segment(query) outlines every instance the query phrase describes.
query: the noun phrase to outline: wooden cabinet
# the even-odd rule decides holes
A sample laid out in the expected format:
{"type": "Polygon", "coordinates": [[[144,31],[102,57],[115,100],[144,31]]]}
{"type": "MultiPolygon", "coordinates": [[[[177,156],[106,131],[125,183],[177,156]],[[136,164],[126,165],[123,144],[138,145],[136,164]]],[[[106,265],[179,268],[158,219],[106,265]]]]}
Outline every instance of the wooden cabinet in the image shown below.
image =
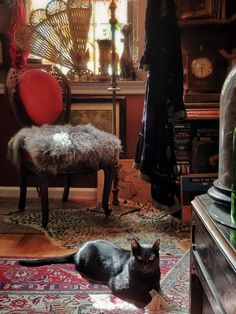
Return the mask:
{"type": "Polygon", "coordinates": [[[235,38],[236,26],[236,2],[231,0],[227,1],[212,1],[208,0],[200,1],[191,1],[179,0],[179,24],[181,36],[183,56],[184,78],[184,100],[186,105],[187,115],[187,120],[179,123],[175,127],[175,131],[183,135],[183,138],[177,134],[176,148],[181,190],[182,219],[185,221],[191,221],[191,198],[199,194],[205,193],[210,186],[203,181],[211,176],[213,184],[214,175],[217,177],[218,167],[218,155],[220,100],[220,93],[228,72],[236,61],[236,42],[235,38]],[[205,184],[205,191],[203,184],[199,190],[193,190],[189,183],[187,187],[181,183],[186,179],[180,176],[189,176],[189,181],[193,180],[196,183],[199,179],[199,186],[201,181],[205,184]]]}
{"type": "MultiPolygon", "coordinates": [[[[218,18],[209,16],[204,18],[191,16],[179,19],[179,23],[181,34],[185,81],[185,89],[186,93],[202,93],[209,92],[213,93],[220,92],[227,73],[232,65],[232,59],[235,54],[236,42],[235,38],[236,24],[236,6],[235,4],[227,9],[227,17],[222,18],[220,14],[218,18]]],[[[215,3],[216,1],[204,1],[207,3],[215,3]]],[[[219,3],[223,1],[217,1],[219,3]]]]}
{"type": "Polygon", "coordinates": [[[235,296],[236,292],[236,229],[232,229],[214,221],[209,214],[213,206],[222,206],[216,204],[206,193],[195,198],[192,202],[193,211],[192,228],[191,263],[190,272],[191,270],[191,314],[199,314],[203,313],[208,314],[214,313],[219,314],[232,314],[236,313],[236,300],[235,296]]]}

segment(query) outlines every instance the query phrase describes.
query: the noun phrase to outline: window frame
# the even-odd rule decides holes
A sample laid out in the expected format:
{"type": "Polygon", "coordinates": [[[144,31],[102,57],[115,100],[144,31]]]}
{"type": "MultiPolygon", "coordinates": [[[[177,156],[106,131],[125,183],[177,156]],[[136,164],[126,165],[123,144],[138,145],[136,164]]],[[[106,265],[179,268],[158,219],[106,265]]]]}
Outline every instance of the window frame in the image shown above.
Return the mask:
{"type": "MultiPolygon", "coordinates": [[[[145,23],[145,13],[147,4],[147,0],[127,0],[127,23],[131,23],[133,26],[133,32],[132,32],[130,40],[131,44],[130,46],[131,50],[131,54],[133,58],[134,63],[134,67],[139,68],[139,62],[141,58],[143,51],[144,44],[145,38],[145,31],[144,27],[145,23]]],[[[32,0],[25,0],[26,11],[26,15],[29,20],[29,18],[31,10],[32,0]]]]}

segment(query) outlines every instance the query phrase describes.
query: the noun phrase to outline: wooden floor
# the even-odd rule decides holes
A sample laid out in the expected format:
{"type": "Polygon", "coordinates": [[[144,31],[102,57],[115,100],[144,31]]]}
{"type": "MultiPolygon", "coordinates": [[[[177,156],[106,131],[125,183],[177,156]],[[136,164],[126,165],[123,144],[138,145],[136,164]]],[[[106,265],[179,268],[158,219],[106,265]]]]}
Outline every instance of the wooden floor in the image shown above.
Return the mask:
{"type": "MultiPolygon", "coordinates": [[[[33,234],[34,235],[26,234],[28,235],[20,234],[0,234],[0,256],[5,256],[12,257],[10,256],[21,257],[39,257],[56,256],[69,254],[75,251],[74,250],[59,248],[51,244],[49,240],[43,235],[33,234]]],[[[181,247],[185,250],[189,249],[190,244],[190,240],[181,240],[181,247]]]]}
{"type": "MultiPolygon", "coordinates": [[[[69,254],[75,251],[73,250],[60,248],[52,244],[44,234],[2,234],[0,229],[0,256],[9,257],[13,256],[14,257],[39,257],[56,256],[69,254]]],[[[190,240],[181,240],[181,247],[185,250],[189,249],[190,244],[190,240]]],[[[88,202],[85,202],[84,206],[88,205],[88,202]]],[[[91,200],[89,204],[91,205],[91,200]]]]}
{"type": "MultiPolygon", "coordinates": [[[[64,255],[69,254],[76,250],[66,249],[60,248],[52,244],[44,234],[19,234],[13,233],[15,234],[6,233],[2,234],[0,229],[0,256],[9,257],[13,256],[16,257],[43,257],[64,255]]],[[[94,201],[88,200],[80,200],[80,206],[92,206],[95,204],[94,201]]]]}
{"type": "Polygon", "coordinates": [[[56,256],[69,254],[75,251],[73,250],[59,248],[51,244],[49,240],[43,235],[33,234],[34,235],[28,234],[27,235],[21,234],[0,234],[0,256],[35,257],[39,257],[56,256]]]}

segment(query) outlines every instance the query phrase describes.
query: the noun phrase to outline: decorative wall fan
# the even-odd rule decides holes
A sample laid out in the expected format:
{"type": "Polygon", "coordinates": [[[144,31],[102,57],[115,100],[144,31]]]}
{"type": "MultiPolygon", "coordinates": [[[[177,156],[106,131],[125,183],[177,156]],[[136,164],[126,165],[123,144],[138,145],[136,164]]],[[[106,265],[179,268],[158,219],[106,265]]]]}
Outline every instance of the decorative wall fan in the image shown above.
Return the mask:
{"type": "Polygon", "coordinates": [[[66,2],[62,0],[52,0],[47,5],[45,9],[36,9],[30,14],[29,25],[23,25],[15,32],[15,42],[20,48],[40,57],[48,60],[53,63],[62,65],[70,69],[67,75],[69,79],[81,81],[95,80],[95,75],[87,67],[87,62],[89,58],[89,51],[87,48],[87,41],[92,9],[91,0],[69,0],[66,2]]]}

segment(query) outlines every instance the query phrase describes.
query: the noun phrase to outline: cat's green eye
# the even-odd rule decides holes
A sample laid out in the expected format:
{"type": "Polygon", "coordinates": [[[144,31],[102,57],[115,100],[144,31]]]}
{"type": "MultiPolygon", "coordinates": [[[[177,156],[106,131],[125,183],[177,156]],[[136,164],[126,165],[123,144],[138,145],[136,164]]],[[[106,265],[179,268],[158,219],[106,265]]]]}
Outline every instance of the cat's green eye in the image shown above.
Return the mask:
{"type": "Polygon", "coordinates": [[[141,256],[137,256],[137,258],[140,262],[142,259],[142,257],[141,256]]]}
{"type": "Polygon", "coordinates": [[[149,258],[150,261],[153,261],[155,258],[154,254],[153,256],[152,254],[149,258]]]}

